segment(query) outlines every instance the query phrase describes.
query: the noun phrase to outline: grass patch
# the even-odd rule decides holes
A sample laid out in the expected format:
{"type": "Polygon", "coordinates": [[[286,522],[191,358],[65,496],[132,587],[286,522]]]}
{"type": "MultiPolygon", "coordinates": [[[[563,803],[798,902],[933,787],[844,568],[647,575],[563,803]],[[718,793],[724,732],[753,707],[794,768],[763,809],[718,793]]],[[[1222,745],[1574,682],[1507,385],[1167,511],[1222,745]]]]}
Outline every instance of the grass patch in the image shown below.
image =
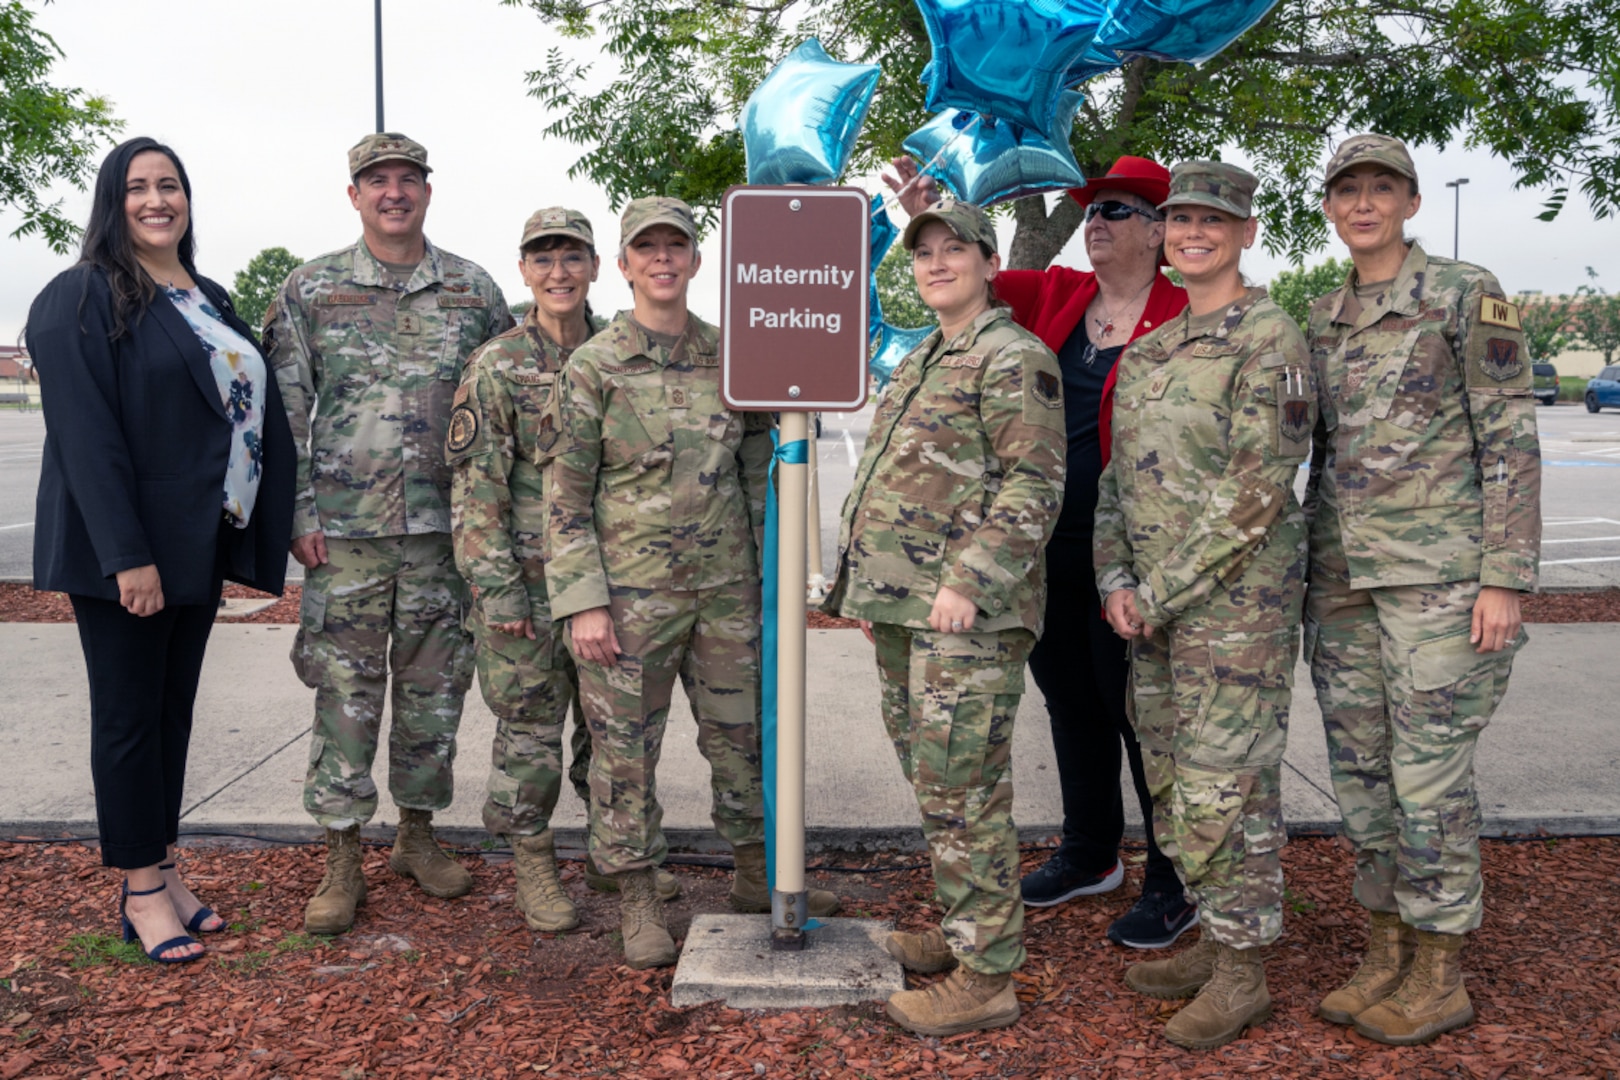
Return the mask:
{"type": "Polygon", "coordinates": [[[1589,380],[1585,377],[1565,376],[1560,376],[1558,380],[1559,384],[1559,390],[1557,400],[1563,402],[1581,402],[1584,398],[1585,390],[1589,380]]]}
{"type": "Polygon", "coordinates": [[[219,960],[219,966],[238,974],[254,974],[261,970],[267,965],[273,954],[268,950],[253,950],[236,957],[223,958],[219,960]]]}
{"type": "Polygon", "coordinates": [[[70,955],[70,967],[80,969],[116,963],[151,963],[138,941],[126,943],[119,938],[109,935],[85,933],[72,935],[65,946],[70,955]]]}
{"type": "Polygon", "coordinates": [[[290,934],[276,944],[277,951],[285,953],[305,951],[322,947],[327,943],[322,939],[302,932],[290,934]]]}

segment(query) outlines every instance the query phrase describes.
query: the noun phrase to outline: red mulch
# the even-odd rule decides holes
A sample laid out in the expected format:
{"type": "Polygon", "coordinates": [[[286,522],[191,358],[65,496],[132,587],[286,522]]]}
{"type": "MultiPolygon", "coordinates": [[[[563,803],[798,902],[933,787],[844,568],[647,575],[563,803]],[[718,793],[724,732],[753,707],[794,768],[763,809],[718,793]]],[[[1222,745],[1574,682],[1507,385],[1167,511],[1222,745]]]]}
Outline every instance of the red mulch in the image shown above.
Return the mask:
{"type": "MultiPolygon", "coordinates": [[[[582,907],[583,928],[567,935],[532,935],[512,908],[510,867],[491,858],[464,857],[477,882],[468,898],[435,901],[387,871],[383,852],[367,852],[369,899],[353,932],[330,941],[301,936],[301,912],[322,871],[318,849],[190,848],[183,861],[191,882],[235,927],[209,938],[209,958],[173,968],[111,960],[75,967],[69,936],[113,933],[114,878],[84,846],[0,844],[0,972],[0,1079],[62,1077],[511,1077],[522,1076],[713,1077],[1346,1077],[1412,1080],[1620,1077],[1620,942],[1602,914],[1620,905],[1620,839],[1586,838],[1485,843],[1487,915],[1465,956],[1477,1022],[1419,1049],[1386,1048],[1313,1016],[1316,1001],[1352,971],[1364,938],[1361,914],[1351,901],[1352,861],[1333,840],[1297,838],[1283,853],[1291,899],[1285,931],[1267,967],[1276,1016],[1229,1046],[1203,1054],[1181,1051],[1161,1039],[1161,1024],[1179,1005],[1136,996],[1122,985],[1123,970],[1142,955],[1107,944],[1102,931],[1136,897],[1140,874],[1114,893],[1029,914],[1027,965],[1016,979],[1024,1017],[1011,1029],[942,1039],[913,1037],[887,1022],[880,1005],[801,1011],[735,1011],[716,1004],[678,1011],[668,1006],[669,971],[635,972],[618,964],[616,901],[586,891],[570,863],[564,886],[582,907]]],[[[935,917],[926,870],[812,875],[817,884],[838,888],[854,911],[920,929],[935,917]]],[[[680,867],[687,894],[667,910],[678,939],[695,911],[724,910],[724,872],[680,867]]]]}
{"type": "MultiPolygon", "coordinates": [[[[1536,623],[1620,622],[1620,589],[1605,589],[1591,592],[1527,595],[1523,601],[1524,622],[1536,623]]],[[[24,584],[0,583],[0,622],[73,622],[72,611],[65,594],[38,592],[24,584]]],[[[290,585],[282,598],[269,608],[247,617],[220,618],[221,622],[290,624],[298,621],[301,586],[290,585]]],[[[832,616],[811,609],[806,615],[809,629],[858,629],[858,621],[832,616]]],[[[224,595],[228,597],[269,597],[265,594],[237,585],[226,585],[224,595]]],[[[1,1072],[0,1080],[7,1080],[1,1072]]]]}

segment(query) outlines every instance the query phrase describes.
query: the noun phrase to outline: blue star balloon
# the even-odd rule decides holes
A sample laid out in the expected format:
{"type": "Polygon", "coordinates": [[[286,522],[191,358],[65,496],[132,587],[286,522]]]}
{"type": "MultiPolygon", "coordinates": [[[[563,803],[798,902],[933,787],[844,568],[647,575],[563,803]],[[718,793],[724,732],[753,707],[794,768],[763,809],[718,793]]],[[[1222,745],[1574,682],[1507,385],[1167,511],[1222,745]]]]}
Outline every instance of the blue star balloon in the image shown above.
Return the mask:
{"type": "Polygon", "coordinates": [[[1059,109],[1059,97],[1076,62],[1090,52],[1107,0],[917,0],[934,53],[923,77],[928,89],[926,104],[931,112],[954,108],[983,113],[1050,134],[1059,109]]]}
{"type": "Polygon", "coordinates": [[[876,343],[882,331],[883,325],[881,302],[876,279],[877,269],[900,232],[890,219],[882,195],[873,195],[871,203],[872,207],[869,228],[869,342],[876,343]]]}
{"type": "Polygon", "coordinates": [[[1274,7],[1277,0],[1111,0],[1095,40],[1098,46],[1128,54],[1146,56],[1161,60],[1199,63],[1214,57],[1260,20],[1274,7]]]}
{"type": "Polygon", "coordinates": [[[1094,42],[1068,71],[1065,80],[1065,85],[1070,88],[1077,88],[1092,78],[1117,70],[1121,65],[1119,58],[1113,51],[1102,48],[1094,42]]]}
{"type": "Polygon", "coordinates": [[[883,323],[881,342],[874,348],[869,365],[869,372],[877,378],[879,390],[887,384],[900,362],[923,342],[937,328],[933,326],[909,329],[896,327],[883,323]]]}
{"type": "Polygon", "coordinates": [[[739,121],[744,139],[749,184],[825,184],[835,182],[846,168],[881,75],[878,65],[845,64],[830,58],[816,38],[807,39],[779,62],[754,91],[743,108],[739,121]]]}
{"type": "Polygon", "coordinates": [[[1056,124],[1057,137],[1050,140],[1040,132],[1004,121],[995,121],[970,113],[955,110],[943,113],[906,138],[902,147],[927,165],[959,198],[985,206],[1040,193],[1082,186],[1086,182],[1067,140],[1074,116],[1084,96],[1072,90],[1062,92],[1056,124]]]}

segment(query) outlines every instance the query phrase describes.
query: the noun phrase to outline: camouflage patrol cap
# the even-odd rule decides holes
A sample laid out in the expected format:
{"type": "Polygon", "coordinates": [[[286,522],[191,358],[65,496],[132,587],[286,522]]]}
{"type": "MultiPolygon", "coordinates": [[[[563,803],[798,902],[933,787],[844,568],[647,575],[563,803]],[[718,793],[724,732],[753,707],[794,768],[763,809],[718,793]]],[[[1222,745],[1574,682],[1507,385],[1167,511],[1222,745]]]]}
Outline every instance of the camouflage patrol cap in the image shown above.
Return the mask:
{"type": "Polygon", "coordinates": [[[655,225],[667,225],[677,229],[696,242],[698,238],[698,232],[693,211],[687,203],[675,198],[654,196],[633,200],[625,208],[621,216],[621,249],[631,243],[640,233],[655,225]]]}
{"type": "Polygon", "coordinates": [[[404,161],[419,167],[425,175],[432,171],[427,162],[427,151],[422,145],[399,133],[393,132],[372,133],[364,137],[348,151],[349,173],[352,179],[369,167],[387,161],[404,161]]]}
{"type": "Polygon", "coordinates": [[[581,212],[561,207],[553,207],[537,211],[528,218],[524,225],[520,248],[535,240],[550,236],[559,236],[576,240],[594,248],[594,237],[591,223],[581,212]]]}
{"type": "Polygon", "coordinates": [[[997,251],[997,239],[993,222],[985,211],[975,204],[957,199],[949,194],[945,194],[929,208],[911,219],[903,234],[902,241],[905,251],[914,250],[918,233],[929,221],[938,221],[947,225],[963,242],[987,244],[993,254],[997,251]]]}
{"type": "Polygon", "coordinates": [[[1211,161],[1189,161],[1176,164],[1172,170],[1169,197],[1158,207],[1161,211],[1173,205],[1195,204],[1208,206],[1225,211],[1243,219],[1252,217],[1252,196],[1258,185],[1258,178],[1242,168],[1226,163],[1211,161]]]}
{"type": "Polygon", "coordinates": [[[1324,175],[1324,182],[1329,183],[1344,172],[1358,165],[1371,164],[1382,166],[1412,181],[1417,181],[1416,170],[1408,150],[1402,141],[1391,136],[1369,133],[1349,137],[1340,144],[1328,162],[1324,175]]]}

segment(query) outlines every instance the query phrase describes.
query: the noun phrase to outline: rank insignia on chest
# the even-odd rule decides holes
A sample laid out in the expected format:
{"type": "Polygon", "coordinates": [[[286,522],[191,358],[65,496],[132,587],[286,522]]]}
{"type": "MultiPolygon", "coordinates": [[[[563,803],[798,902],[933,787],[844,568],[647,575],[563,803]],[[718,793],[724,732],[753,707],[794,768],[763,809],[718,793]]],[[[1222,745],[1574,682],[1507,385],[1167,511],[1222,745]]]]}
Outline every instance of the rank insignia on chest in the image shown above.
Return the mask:
{"type": "Polygon", "coordinates": [[[1505,382],[1518,376],[1523,370],[1523,363],[1519,355],[1518,343],[1512,339],[1494,338],[1488,339],[1485,354],[1479,362],[1484,373],[1498,382],[1505,382]]]}
{"type": "Polygon", "coordinates": [[[456,406],[452,411],[449,423],[446,448],[452,454],[461,452],[471,447],[478,437],[479,423],[476,411],[464,404],[456,406]]]}
{"type": "Polygon", "coordinates": [[[413,312],[400,312],[397,318],[396,330],[399,334],[408,335],[420,334],[422,329],[421,317],[413,312]]]}

